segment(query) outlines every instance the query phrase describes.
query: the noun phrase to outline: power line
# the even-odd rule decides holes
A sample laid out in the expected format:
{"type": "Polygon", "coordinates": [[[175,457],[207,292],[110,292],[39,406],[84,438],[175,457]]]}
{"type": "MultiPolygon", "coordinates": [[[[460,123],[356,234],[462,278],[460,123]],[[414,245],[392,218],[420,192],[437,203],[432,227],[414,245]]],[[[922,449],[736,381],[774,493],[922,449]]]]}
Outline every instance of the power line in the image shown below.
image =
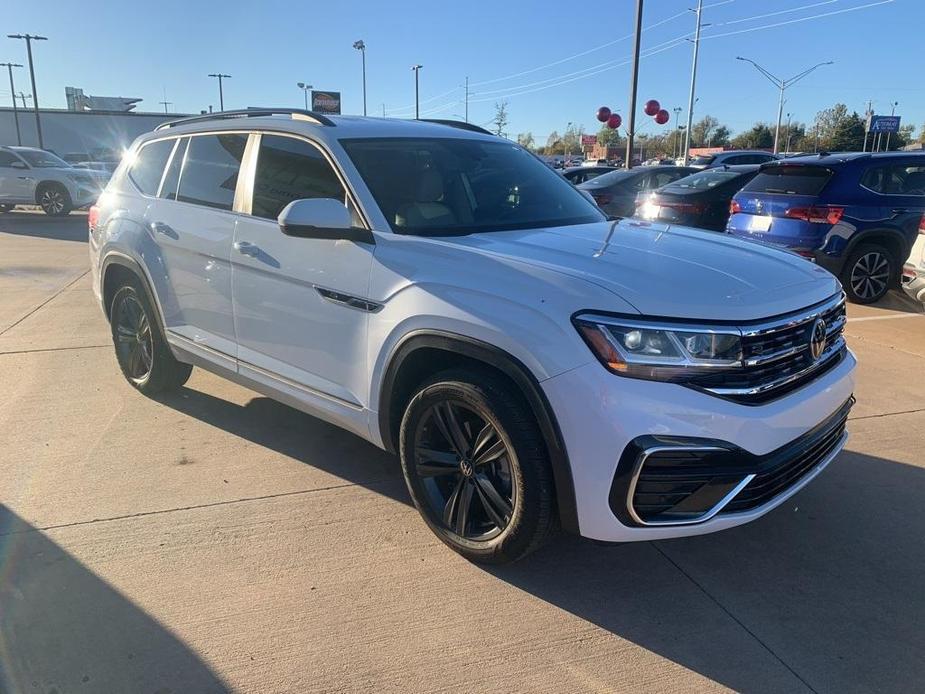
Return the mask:
{"type": "Polygon", "coordinates": [[[783,14],[801,11],[824,5],[840,2],[842,0],[823,0],[810,4],[763,14],[750,17],[737,19],[724,22],[713,23],[713,26],[723,26],[741,23],[783,14]]]}
{"type": "Polygon", "coordinates": [[[701,38],[701,40],[711,39],[768,29],[777,27],[845,13],[881,5],[893,3],[896,0],[880,0],[877,2],[872,2],[864,5],[823,13],[801,18],[745,29],[717,34],[712,34],[701,38]]]}

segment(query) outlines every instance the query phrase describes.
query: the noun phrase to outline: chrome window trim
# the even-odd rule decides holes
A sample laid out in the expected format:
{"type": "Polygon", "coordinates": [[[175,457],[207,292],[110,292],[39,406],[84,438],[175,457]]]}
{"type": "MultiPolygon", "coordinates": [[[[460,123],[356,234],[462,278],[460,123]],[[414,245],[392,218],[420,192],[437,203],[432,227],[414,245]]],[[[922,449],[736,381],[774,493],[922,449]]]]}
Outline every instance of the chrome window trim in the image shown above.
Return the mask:
{"type": "Polygon", "coordinates": [[[716,504],[703,514],[692,518],[681,520],[645,521],[636,512],[633,502],[635,492],[645,461],[652,455],[659,452],[693,451],[729,452],[729,449],[718,446],[679,446],[656,446],[643,450],[635,461],[632,475],[628,490],[626,503],[628,513],[633,521],[643,526],[674,526],[698,524],[709,520],[715,516],[739,494],[755,477],[755,473],[748,474],[737,484],[716,504]]]}

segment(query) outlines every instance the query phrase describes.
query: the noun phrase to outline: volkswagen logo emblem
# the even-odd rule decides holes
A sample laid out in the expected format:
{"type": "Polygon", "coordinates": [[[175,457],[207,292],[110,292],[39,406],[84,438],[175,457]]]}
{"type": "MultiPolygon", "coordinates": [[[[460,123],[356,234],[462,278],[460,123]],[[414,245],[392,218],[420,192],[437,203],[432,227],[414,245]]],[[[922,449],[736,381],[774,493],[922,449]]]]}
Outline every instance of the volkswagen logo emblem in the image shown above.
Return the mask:
{"type": "Polygon", "coordinates": [[[809,345],[810,353],[813,361],[817,361],[822,355],[825,349],[826,344],[827,328],[825,321],[821,318],[817,318],[813,324],[810,332],[809,345]]]}

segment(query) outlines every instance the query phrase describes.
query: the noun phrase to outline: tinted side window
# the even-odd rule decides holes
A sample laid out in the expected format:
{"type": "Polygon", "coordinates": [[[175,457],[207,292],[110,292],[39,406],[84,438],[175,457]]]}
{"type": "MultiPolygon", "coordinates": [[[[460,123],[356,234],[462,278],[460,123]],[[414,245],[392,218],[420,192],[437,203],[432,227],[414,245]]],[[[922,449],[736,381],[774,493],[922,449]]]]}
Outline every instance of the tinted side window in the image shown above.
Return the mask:
{"type": "Polygon", "coordinates": [[[0,167],[7,168],[11,167],[12,163],[20,161],[18,157],[8,152],[0,151],[0,167]]]}
{"type": "Polygon", "coordinates": [[[900,164],[896,165],[873,166],[866,170],[861,179],[861,185],[869,189],[882,194],[925,196],[925,166],[919,165],[900,164]]]}
{"type": "Polygon", "coordinates": [[[181,174],[177,200],[224,210],[232,210],[240,165],[248,135],[242,134],[191,136],[181,174]]]}
{"type": "Polygon", "coordinates": [[[142,193],[151,196],[156,196],[165,166],[175,143],[175,139],[166,139],[147,144],[141,147],[134,160],[128,174],[131,179],[142,193]]]}
{"type": "Polygon", "coordinates": [[[176,200],[180,176],[183,165],[188,144],[190,138],[187,137],[180,140],[179,144],[174,152],[164,177],[159,196],[161,198],[172,200],[176,200]]]}
{"type": "Polygon", "coordinates": [[[274,135],[262,135],[258,156],[254,184],[252,211],[254,216],[275,220],[286,205],[296,199],[328,198],[345,199],[345,192],[335,172],[318,148],[302,140],[274,135]]]}

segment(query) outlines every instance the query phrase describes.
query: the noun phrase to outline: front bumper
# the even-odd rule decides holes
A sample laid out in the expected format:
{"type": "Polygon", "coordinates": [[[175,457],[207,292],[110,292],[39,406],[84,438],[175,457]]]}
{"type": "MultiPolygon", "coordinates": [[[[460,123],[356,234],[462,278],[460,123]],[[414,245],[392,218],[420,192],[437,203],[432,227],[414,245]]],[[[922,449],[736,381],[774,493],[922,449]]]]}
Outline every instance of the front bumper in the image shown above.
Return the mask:
{"type": "Polygon", "coordinates": [[[925,268],[917,267],[908,263],[903,267],[902,282],[902,287],[906,294],[919,301],[925,303],[925,268]]]}
{"type": "Polygon", "coordinates": [[[739,449],[754,457],[768,456],[814,430],[838,412],[852,398],[856,360],[849,350],[841,362],[818,378],[783,397],[759,406],[743,405],[679,385],[626,378],[610,374],[595,361],[546,381],[542,385],[557,417],[571,465],[580,535],[595,539],[616,542],[659,539],[704,534],[740,525],[764,515],[801,489],[833,459],[845,444],[845,436],[839,436],[823,456],[791,483],[756,506],[731,513],[717,513],[708,518],[680,525],[642,525],[626,513],[616,513],[610,502],[620,459],[631,445],[641,437],[663,437],[719,441],[726,448],[739,449]]]}

